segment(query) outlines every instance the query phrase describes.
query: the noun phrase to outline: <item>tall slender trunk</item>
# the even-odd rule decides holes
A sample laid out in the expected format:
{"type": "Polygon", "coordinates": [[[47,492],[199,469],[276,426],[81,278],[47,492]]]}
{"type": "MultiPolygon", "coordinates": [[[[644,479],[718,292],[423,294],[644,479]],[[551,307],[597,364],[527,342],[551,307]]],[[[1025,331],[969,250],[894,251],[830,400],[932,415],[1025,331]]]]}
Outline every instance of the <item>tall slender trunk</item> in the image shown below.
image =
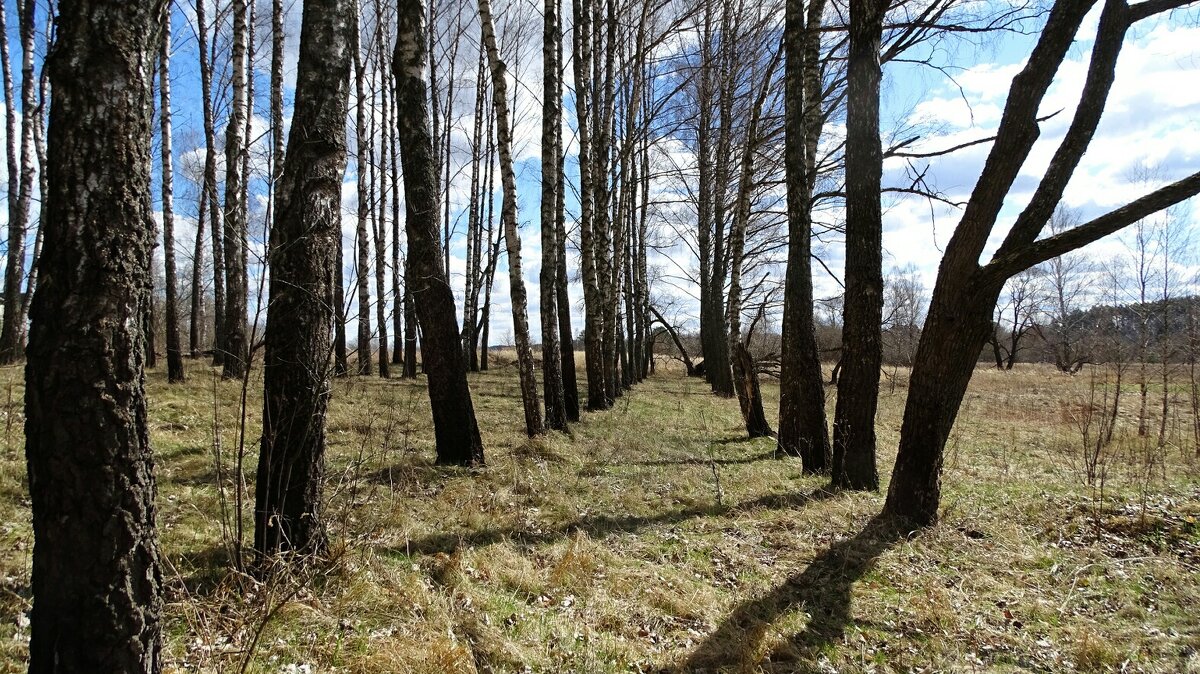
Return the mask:
{"type": "Polygon", "coordinates": [[[400,206],[401,202],[400,181],[395,174],[400,168],[396,134],[396,115],[395,84],[392,69],[388,67],[385,73],[386,83],[384,87],[384,94],[390,102],[389,116],[385,121],[385,136],[388,154],[393,173],[391,180],[392,196],[391,202],[392,210],[392,304],[393,337],[392,364],[401,365],[402,377],[404,361],[404,296],[401,288],[402,268],[400,246],[400,235],[402,224],[400,206]]]}
{"type": "Polygon", "coordinates": [[[245,128],[248,118],[248,57],[248,0],[233,0],[232,87],[233,96],[225,137],[225,166],[224,243],[226,299],[223,378],[234,379],[243,377],[248,368],[249,348],[246,337],[248,290],[247,263],[247,204],[244,198],[246,176],[244,172],[244,155],[247,141],[245,128]]]}
{"type": "Polygon", "coordinates": [[[178,321],[176,262],[174,237],[173,190],[172,123],[170,76],[171,38],[171,19],[169,11],[164,18],[159,63],[160,123],[162,168],[161,173],[161,185],[166,298],[165,307],[166,346],[169,382],[182,382],[185,378],[178,321]]]}
{"type": "Polygon", "coordinates": [[[541,227],[540,315],[542,332],[542,362],[545,402],[546,426],[552,429],[563,430],[567,429],[567,413],[562,368],[562,353],[559,341],[557,278],[560,273],[565,274],[565,269],[558,268],[557,212],[558,194],[562,188],[562,179],[559,173],[558,143],[561,121],[561,86],[558,79],[559,67],[557,61],[560,32],[558,9],[559,0],[544,0],[543,60],[543,94],[541,227]]]}
{"type": "Polygon", "coordinates": [[[208,218],[207,197],[202,190],[197,199],[198,211],[196,234],[193,244],[191,288],[190,289],[189,340],[189,353],[192,358],[199,358],[201,354],[205,320],[203,306],[204,237],[206,222],[208,218]]]}
{"type": "MultiPolygon", "coordinates": [[[[24,332],[25,319],[22,294],[25,277],[25,259],[27,230],[36,174],[34,151],[34,126],[38,123],[34,63],[36,3],[32,0],[18,0],[17,5],[19,32],[22,54],[21,81],[21,125],[19,151],[18,177],[10,173],[8,241],[3,297],[5,310],[0,330],[0,363],[13,363],[22,355],[21,336],[24,332]],[[15,178],[17,183],[15,193],[12,182],[15,178]]],[[[11,68],[7,57],[7,36],[4,42],[5,80],[10,133],[14,133],[16,125],[11,90],[11,68]]],[[[13,167],[12,139],[10,135],[10,171],[13,167]]]]}
{"type": "Polygon", "coordinates": [[[370,236],[368,224],[371,212],[372,196],[369,183],[370,163],[369,159],[371,139],[368,122],[368,97],[366,87],[367,74],[360,42],[362,29],[361,24],[355,31],[354,69],[356,110],[355,125],[356,149],[355,156],[357,195],[356,234],[356,279],[358,303],[357,336],[357,371],[359,375],[369,375],[372,370],[372,355],[371,306],[369,280],[370,236]]]}
{"type": "MultiPolygon", "coordinates": [[[[37,173],[38,177],[39,205],[47,203],[48,198],[47,165],[48,160],[45,133],[45,125],[48,117],[49,103],[49,82],[44,65],[39,76],[37,118],[34,127],[34,147],[38,164],[37,173]]],[[[39,216],[26,286],[22,299],[21,314],[27,318],[33,294],[37,284],[38,267],[43,241],[42,223],[45,213],[39,206],[39,216]]],[[[53,34],[54,16],[47,12],[43,33],[48,41],[53,34]]],[[[19,342],[23,344],[27,338],[27,321],[23,321],[19,342]]]]}
{"type": "Polygon", "coordinates": [[[834,424],[832,482],[837,487],[860,490],[877,490],[879,486],[875,455],[875,426],[881,357],[882,287],[882,228],[880,196],[882,169],[882,151],[879,133],[879,106],[881,73],[879,53],[884,7],[870,0],[851,0],[847,95],[848,103],[846,153],[846,293],[840,374],[834,424]]]}
{"type": "Polygon", "coordinates": [[[556,246],[556,258],[555,295],[558,320],[562,379],[564,392],[563,403],[568,422],[577,422],[580,418],[580,409],[575,357],[574,338],[571,317],[571,305],[568,290],[568,270],[566,258],[567,234],[565,224],[565,158],[561,118],[561,85],[564,69],[560,19],[560,36],[555,44],[557,73],[560,94],[558,110],[561,119],[555,129],[555,156],[557,163],[556,175],[558,179],[555,208],[556,246]]]}
{"type": "MultiPolygon", "coordinates": [[[[387,160],[386,145],[387,132],[373,133],[371,138],[372,148],[376,136],[380,137],[378,171],[373,161],[372,174],[378,176],[378,208],[374,216],[375,226],[374,237],[376,296],[376,319],[378,327],[378,373],[381,378],[388,378],[390,374],[387,316],[386,255],[387,248],[386,241],[389,194],[388,187],[389,164],[387,160]]],[[[382,109],[380,116],[384,124],[389,117],[387,96],[382,94],[382,89],[387,86],[387,78],[383,73],[387,66],[382,29],[375,40],[378,46],[376,71],[380,82],[382,109]]],[[[376,16],[382,16],[381,5],[376,1],[376,16]]]]}
{"type": "Polygon", "coordinates": [[[751,105],[745,141],[741,159],[730,240],[730,286],[726,319],[729,326],[728,347],[733,356],[731,367],[735,388],[747,433],[751,438],[772,436],[773,432],[766,419],[754,360],[741,335],[742,287],[741,283],[742,267],[745,255],[745,243],[750,214],[751,198],[754,187],[754,162],[757,149],[760,143],[759,124],[781,50],[777,50],[766,69],[756,98],[751,105]]]}
{"type": "Polygon", "coordinates": [[[474,306],[478,299],[477,285],[480,280],[480,255],[481,249],[478,242],[480,234],[480,169],[484,129],[484,116],[486,92],[486,58],[484,49],[479,49],[476,79],[476,93],[471,151],[470,188],[468,211],[464,305],[462,336],[463,348],[469,362],[471,361],[476,311],[474,306]]]}
{"type": "Polygon", "coordinates": [[[156,536],[153,463],[148,428],[141,327],[150,267],[152,77],[165,3],[108,1],[62,3],[59,14],[56,46],[49,63],[54,109],[48,133],[48,198],[45,204],[43,273],[32,304],[26,382],[26,452],[33,517],[32,607],[29,671],[34,673],[71,672],[157,673],[161,668],[162,574],[156,536]]]}
{"type": "Polygon", "coordinates": [[[526,432],[531,437],[544,432],[529,334],[527,303],[527,295],[522,271],[521,242],[517,227],[516,185],[512,154],[512,138],[510,125],[506,66],[500,57],[494,32],[489,0],[479,0],[478,4],[482,29],[482,39],[490,64],[497,133],[497,144],[503,194],[501,217],[506,241],[513,323],[525,420],[526,432]]]}
{"type": "Polygon", "coordinates": [[[823,123],[819,62],[821,41],[820,28],[825,4],[824,0],[811,0],[805,25],[803,0],[787,0],[785,42],[785,161],[788,214],[788,249],[782,327],[778,448],[782,454],[801,457],[803,472],[814,474],[829,471],[832,453],[826,418],[824,388],[813,313],[814,297],[812,278],[812,187],[815,183],[817,145],[823,123]]]}
{"type": "Polygon", "coordinates": [[[205,148],[205,159],[202,191],[207,202],[213,259],[214,328],[213,333],[213,366],[223,366],[225,359],[225,257],[224,252],[222,214],[217,187],[217,157],[215,123],[212,95],[212,81],[217,39],[209,40],[209,26],[205,16],[207,0],[196,0],[195,5],[200,70],[205,148]]]}
{"type": "Polygon", "coordinates": [[[270,293],[265,334],[263,431],[256,486],[254,550],[260,558],[284,551],[322,553],[327,541],[321,514],[327,404],[330,396],[329,368],[331,325],[335,317],[332,282],[341,228],[341,185],[346,166],[345,118],[348,110],[349,74],[355,26],[352,0],[305,0],[292,129],[279,183],[269,251],[270,293]]]}
{"type": "Polygon", "coordinates": [[[426,66],[424,12],[421,0],[397,0],[397,42],[392,66],[395,74],[398,130],[405,186],[410,273],[407,277],[423,335],[422,358],[427,375],[439,464],[480,465],[484,462],[484,453],[466,376],[466,367],[459,341],[455,302],[446,271],[442,266],[438,224],[437,171],[428,119],[429,96],[423,74],[426,66]]]}

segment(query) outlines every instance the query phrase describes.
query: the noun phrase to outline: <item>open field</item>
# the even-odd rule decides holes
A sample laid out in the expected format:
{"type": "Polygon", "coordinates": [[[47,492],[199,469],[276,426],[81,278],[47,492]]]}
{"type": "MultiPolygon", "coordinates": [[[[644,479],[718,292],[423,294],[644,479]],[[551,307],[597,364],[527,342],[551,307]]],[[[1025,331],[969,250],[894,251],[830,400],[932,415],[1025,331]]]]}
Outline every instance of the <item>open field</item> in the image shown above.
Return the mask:
{"type": "MultiPolygon", "coordinates": [[[[336,382],[330,416],[327,516],[335,558],[308,578],[281,577],[265,585],[230,570],[229,546],[235,537],[240,386],[192,363],[186,387],[168,387],[162,370],[147,378],[158,479],[158,520],[167,577],[167,672],[590,672],[729,671],[733,672],[1084,671],[1200,672],[1200,524],[1200,470],[1182,388],[1164,449],[1157,446],[1157,417],[1149,438],[1137,438],[1132,387],[1114,441],[1104,458],[1104,494],[1086,484],[1080,425],[1091,390],[1088,372],[1070,378],[1040,366],[978,371],[947,451],[942,523],[931,530],[898,533],[871,521],[883,502],[880,494],[826,494],[821,478],[801,476],[798,461],[774,459],[772,440],[744,441],[736,402],[711,397],[705,384],[665,370],[622,398],[611,411],[586,415],[570,436],[524,439],[515,368],[505,366],[471,379],[488,454],[488,468],[475,471],[434,467],[424,383],[359,377],[336,382]]],[[[30,532],[22,437],[20,368],[0,369],[0,407],[5,411],[0,450],[0,673],[23,671],[28,632],[30,532]]],[[[907,374],[890,371],[881,382],[880,467],[886,486],[899,430],[907,374]]],[[[246,473],[255,467],[261,381],[249,382],[246,473]]],[[[775,416],[777,386],[764,383],[770,418],[775,416]]]]}

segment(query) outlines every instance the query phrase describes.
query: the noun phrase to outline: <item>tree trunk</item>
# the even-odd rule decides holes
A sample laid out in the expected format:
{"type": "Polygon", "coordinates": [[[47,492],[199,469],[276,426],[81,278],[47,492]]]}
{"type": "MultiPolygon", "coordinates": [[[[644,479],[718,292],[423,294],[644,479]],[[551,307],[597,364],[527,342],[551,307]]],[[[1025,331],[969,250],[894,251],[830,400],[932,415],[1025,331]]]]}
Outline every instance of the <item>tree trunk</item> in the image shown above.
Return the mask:
{"type": "Polygon", "coordinates": [[[882,225],[880,199],[882,152],[879,133],[879,107],[881,72],[879,53],[884,7],[871,0],[851,0],[847,87],[846,192],[846,257],[844,321],[842,348],[842,364],[835,410],[832,477],[835,487],[859,490],[878,490],[878,477],[875,455],[875,425],[881,357],[882,289],[882,225]]]}
{"type": "MultiPolygon", "coordinates": [[[[31,0],[17,0],[19,34],[22,48],[21,125],[17,187],[13,201],[12,177],[10,173],[8,238],[7,257],[4,282],[4,314],[0,330],[0,363],[13,363],[22,355],[21,336],[24,332],[25,316],[21,309],[23,305],[22,292],[25,273],[25,258],[27,229],[36,173],[34,162],[34,127],[37,122],[36,80],[34,76],[34,51],[36,3],[31,0]]],[[[15,130],[15,113],[12,109],[11,76],[6,43],[3,56],[5,60],[9,114],[13,116],[9,122],[10,133],[15,130]]]]}
{"type": "Polygon", "coordinates": [[[558,268],[557,204],[563,181],[559,173],[558,136],[561,130],[561,87],[558,79],[559,67],[557,60],[561,40],[558,12],[558,0],[544,0],[543,60],[543,109],[542,142],[541,230],[540,313],[542,333],[542,362],[544,386],[546,425],[551,429],[566,430],[568,417],[562,371],[562,357],[558,311],[558,274],[565,274],[565,268],[558,268]]]}
{"type": "Polygon", "coordinates": [[[441,261],[437,201],[437,170],[429,128],[428,95],[423,73],[426,61],[424,14],[421,0],[397,0],[398,31],[393,66],[396,82],[397,121],[405,187],[409,250],[407,283],[415,301],[417,316],[423,335],[422,358],[428,378],[430,401],[433,414],[438,464],[483,465],[484,453],[466,376],[466,367],[460,347],[454,297],[441,261]]]}
{"type": "Polygon", "coordinates": [[[353,0],[305,0],[291,136],[278,187],[270,247],[270,291],[265,336],[264,365],[264,425],[256,484],[255,551],[262,558],[287,550],[306,554],[323,552],[326,542],[321,514],[326,414],[330,394],[329,359],[333,319],[332,286],[341,228],[341,187],[346,165],[345,118],[348,110],[349,74],[355,29],[353,0]]]}
{"type": "Polygon", "coordinates": [[[1159,5],[1134,11],[1121,0],[1106,0],[1099,22],[1084,87],[1074,118],[1044,177],[990,262],[981,267],[979,261],[1007,195],[1038,136],[1036,113],[1094,0],[1062,0],[1053,6],[1035,47],[1021,72],[1013,80],[992,149],[942,261],[912,373],[897,459],[884,511],[923,526],[937,520],[943,450],[980,350],[991,329],[991,311],[1006,280],[1021,271],[1078,248],[1200,192],[1200,172],[1187,177],[1087,222],[1044,238],[1039,238],[1098,126],[1115,74],[1117,60],[1126,32],[1133,22],[1171,8],[1159,5]]]}
{"type": "Polygon", "coordinates": [[[247,0],[233,0],[232,87],[233,96],[225,137],[225,155],[224,255],[226,281],[225,332],[223,343],[225,354],[222,377],[226,379],[239,379],[247,373],[249,352],[246,336],[248,289],[247,264],[247,205],[244,199],[244,171],[243,155],[246,151],[245,126],[247,122],[247,51],[248,45],[247,0]]]}
{"type": "MultiPolygon", "coordinates": [[[[568,290],[568,271],[566,257],[567,235],[565,224],[565,196],[566,184],[564,167],[565,163],[561,122],[555,130],[555,154],[557,161],[558,188],[556,193],[555,216],[556,238],[556,258],[555,295],[558,320],[562,379],[564,392],[563,403],[567,420],[572,423],[580,420],[580,407],[571,316],[571,305],[568,290]]],[[[556,45],[556,61],[561,93],[561,79],[563,72],[561,37],[556,45]]],[[[562,112],[560,98],[559,115],[562,112]]]]}
{"type": "Polygon", "coordinates": [[[783,309],[778,449],[782,454],[801,457],[803,471],[812,475],[828,471],[831,463],[831,445],[826,421],[824,388],[813,314],[812,253],[812,186],[815,182],[816,150],[822,124],[821,87],[819,76],[820,27],[824,0],[813,0],[809,6],[807,30],[804,24],[803,0],[788,0],[786,9],[785,140],[785,161],[788,213],[788,250],[783,309]]]}
{"type": "Polygon", "coordinates": [[[169,11],[164,18],[162,30],[162,41],[159,60],[160,120],[162,169],[161,182],[166,302],[165,307],[166,347],[169,382],[183,382],[185,377],[178,322],[177,285],[174,234],[173,198],[172,118],[170,88],[171,21],[169,11]]]}
{"type": "Polygon", "coordinates": [[[48,64],[53,87],[53,111],[49,129],[48,180],[41,282],[32,303],[26,391],[26,446],[35,543],[33,552],[30,672],[159,672],[161,665],[162,578],[156,537],[153,469],[145,398],[141,324],[150,272],[151,230],[151,81],[165,2],[63,3],[58,20],[56,46],[48,64]]]}
{"type": "Polygon", "coordinates": [[[370,375],[372,370],[372,344],[369,264],[370,256],[369,221],[371,210],[372,195],[369,185],[369,146],[372,141],[369,133],[366,82],[366,70],[360,42],[361,25],[355,31],[354,73],[356,109],[355,126],[356,148],[355,158],[357,195],[356,244],[356,279],[358,303],[357,338],[357,373],[362,376],[370,375]]]}
{"type": "Polygon", "coordinates": [[[493,27],[489,0],[479,0],[478,4],[482,29],[482,40],[488,56],[492,78],[493,100],[497,127],[497,140],[503,197],[501,215],[507,250],[512,313],[526,430],[530,437],[544,432],[529,335],[527,304],[527,297],[522,270],[520,237],[517,228],[516,186],[512,155],[512,140],[509,115],[506,65],[500,58],[493,27]]]}
{"type": "Polygon", "coordinates": [[[218,39],[208,40],[209,27],[205,18],[205,0],[196,0],[195,9],[197,20],[205,141],[206,146],[203,189],[208,198],[209,228],[212,240],[213,260],[214,318],[213,343],[213,366],[223,366],[225,359],[225,331],[226,313],[224,228],[217,186],[217,159],[215,120],[212,96],[212,79],[218,39]]]}
{"type": "Polygon", "coordinates": [[[202,188],[197,198],[198,213],[196,233],[193,248],[191,285],[190,292],[189,339],[189,353],[192,358],[199,358],[202,350],[202,340],[205,329],[203,325],[204,321],[203,301],[204,236],[206,221],[208,217],[208,199],[202,188]]]}
{"type": "MultiPolygon", "coordinates": [[[[379,178],[378,190],[380,195],[375,220],[374,242],[376,294],[376,319],[378,327],[378,373],[381,378],[388,378],[390,374],[390,361],[388,351],[388,331],[385,299],[387,294],[386,278],[388,193],[387,183],[389,172],[386,150],[386,138],[391,135],[384,129],[381,134],[372,134],[371,142],[373,146],[375,136],[380,135],[378,174],[379,178]]],[[[379,77],[381,90],[389,84],[383,73],[386,67],[382,29],[376,41],[378,46],[376,71],[379,77]]],[[[389,118],[388,101],[387,95],[380,95],[383,106],[381,117],[385,124],[389,118]]],[[[375,3],[377,16],[381,15],[379,4],[375,3]]]]}

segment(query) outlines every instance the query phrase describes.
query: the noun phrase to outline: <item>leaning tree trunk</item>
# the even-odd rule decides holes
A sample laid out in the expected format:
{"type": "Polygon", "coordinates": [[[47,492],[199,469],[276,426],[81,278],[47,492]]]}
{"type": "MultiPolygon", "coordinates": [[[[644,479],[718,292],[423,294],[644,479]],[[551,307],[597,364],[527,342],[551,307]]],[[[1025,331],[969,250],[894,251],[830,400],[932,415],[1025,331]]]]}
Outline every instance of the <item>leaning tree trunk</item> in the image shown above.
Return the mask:
{"type": "Polygon", "coordinates": [[[517,228],[516,186],[512,155],[512,140],[508,104],[506,67],[499,54],[493,27],[489,0],[479,0],[478,4],[482,31],[482,40],[487,53],[492,76],[493,98],[497,129],[497,140],[503,197],[501,215],[507,250],[512,314],[527,435],[531,437],[544,432],[529,335],[527,297],[522,271],[520,238],[517,228]]]}
{"type": "Polygon", "coordinates": [[[453,293],[442,265],[439,235],[436,164],[429,126],[428,93],[424,75],[426,56],[423,4],[421,0],[397,0],[397,40],[393,63],[396,84],[397,122],[406,199],[406,229],[409,247],[407,286],[413,298],[422,334],[422,359],[427,373],[431,408],[433,413],[438,462],[443,464],[483,465],[484,453],[466,376],[466,367],[458,337],[458,327],[453,293]]]}
{"type": "Polygon", "coordinates": [[[803,472],[814,474],[828,471],[831,461],[831,445],[826,421],[824,389],[813,314],[814,297],[811,260],[812,216],[812,185],[815,179],[817,141],[822,123],[819,69],[820,27],[824,0],[812,0],[805,29],[803,0],[788,0],[786,10],[785,52],[785,158],[789,236],[782,327],[778,448],[782,454],[801,457],[803,472]]]}
{"type": "Polygon", "coordinates": [[[327,543],[321,516],[322,477],[324,468],[326,412],[331,390],[329,368],[332,323],[335,317],[332,287],[341,228],[340,191],[346,166],[346,138],[344,120],[348,110],[349,77],[355,25],[351,4],[358,0],[305,0],[292,126],[276,196],[276,213],[271,232],[269,265],[271,272],[264,349],[264,425],[256,484],[255,551],[261,557],[284,551],[319,554],[327,543]]]}
{"type": "Polygon", "coordinates": [[[847,92],[846,187],[846,270],[842,365],[835,411],[832,480],[836,487],[859,490],[878,490],[875,425],[881,359],[882,283],[882,228],[880,197],[882,154],[879,132],[879,107],[881,72],[879,53],[884,7],[872,0],[851,0],[847,92]]]}
{"type": "Polygon", "coordinates": [[[940,473],[944,447],[981,348],[991,328],[991,311],[1005,281],[1022,271],[1069,252],[1200,193],[1200,173],[1195,173],[1080,225],[1044,238],[1040,236],[1084,155],[1099,124],[1115,76],[1117,60],[1130,25],[1176,6],[1172,3],[1140,3],[1131,7],[1122,0],[1104,0],[1079,106],[1041,181],[988,264],[981,266],[979,260],[1007,196],[1038,136],[1036,113],[1094,0],[1063,0],[1054,4],[1034,49],[1021,72],[1013,80],[989,158],[944,255],[915,360],[896,463],[884,511],[922,525],[935,522],[940,494],[940,473]]]}
{"type": "Polygon", "coordinates": [[[170,58],[171,48],[170,13],[163,20],[162,39],[159,62],[160,122],[162,167],[161,182],[166,301],[165,308],[166,345],[169,382],[182,382],[185,378],[179,328],[176,267],[174,236],[173,195],[172,118],[170,88],[170,58]]]}
{"type": "Polygon", "coordinates": [[[222,377],[228,379],[241,378],[247,372],[249,355],[246,333],[248,290],[247,261],[247,204],[244,198],[244,169],[243,154],[246,150],[245,128],[247,120],[247,61],[246,54],[248,46],[247,0],[233,0],[232,90],[233,94],[225,140],[225,161],[224,250],[226,282],[225,331],[223,346],[225,355],[222,377]]]}
{"type": "Polygon", "coordinates": [[[559,69],[557,58],[561,41],[559,31],[558,0],[544,0],[543,60],[543,91],[541,229],[540,312],[542,334],[542,350],[546,424],[551,429],[566,430],[568,416],[562,370],[562,357],[558,311],[558,274],[565,274],[565,269],[558,266],[558,238],[556,213],[559,193],[563,186],[559,172],[558,139],[561,123],[561,87],[558,78],[559,69]]]}
{"type": "Polygon", "coordinates": [[[26,449],[34,531],[29,672],[159,672],[161,665],[162,576],[156,538],[153,465],[148,428],[141,327],[150,270],[151,232],[151,81],[165,2],[96,1],[61,4],[56,45],[48,65],[53,86],[48,155],[49,200],[45,203],[43,273],[31,307],[32,322],[26,374],[26,449]]]}

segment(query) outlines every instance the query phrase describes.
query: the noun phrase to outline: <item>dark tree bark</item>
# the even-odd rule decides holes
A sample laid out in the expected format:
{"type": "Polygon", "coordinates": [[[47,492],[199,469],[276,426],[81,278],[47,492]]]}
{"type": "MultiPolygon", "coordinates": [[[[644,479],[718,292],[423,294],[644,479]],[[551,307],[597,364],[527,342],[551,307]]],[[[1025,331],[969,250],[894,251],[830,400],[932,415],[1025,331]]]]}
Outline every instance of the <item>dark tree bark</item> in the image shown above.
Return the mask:
{"type": "Polygon", "coordinates": [[[159,672],[161,653],[162,578],[156,541],[153,464],[148,430],[141,328],[150,271],[151,231],[151,81],[165,2],[60,2],[56,45],[48,64],[53,89],[47,166],[49,198],[45,206],[42,276],[31,306],[32,322],[26,372],[26,445],[34,532],[30,672],[159,672]]]}
{"type": "Polygon", "coordinates": [[[162,165],[161,180],[166,302],[165,309],[166,347],[169,382],[183,382],[185,377],[179,330],[175,249],[174,238],[172,129],[172,118],[170,89],[171,19],[169,11],[163,16],[162,41],[159,57],[160,124],[162,165]]]}
{"type": "Polygon", "coordinates": [[[778,449],[782,454],[801,457],[803,471],[812,474],[828,472],[831,462],[831,448],[826,419],[823,381],[813,313],[812,254],[811,246],[812,230],[811,206],[816,160],[815,156],[822,123],[819,70],[820,26],[825,2],[821,0],[810,0],[807,26],[805,26],[803,0],[788,0],[786,8],[785,51],[785,161],[788,213],[788,251],[783,310],[778,449]]]}
{"type": "Polygon", "coordinates": [[[248,47],[247,0],[233,0],[232,88],[233,94],[225,140],[226,166],[224,216],[225,235],[224,240],[225,283],[226,291],[223,379],[239,379],[245,375],[248,367],[249,351],[246,334],[248,292],[247,259],[247,205],[245,198],[244,154],[246,150],[245,129],[248,117],[248,102],[247,51],[248,47]]]}
{"type": "Polygon", "coordinates": [[[348,111],[349,77],[355,25],[351,0],[305,0],[302,25],[292,128],[276,196],[276,216],[272,224],[269,263],[271,271],[264,354],[264,427],[256,482],[255,551],[260,558],[284,551],[319,554],[327,543],[321,517],[322,478],[324,469],[326,413],[330,393],[329,368],[332,323],[335,317],[332,287],[341,228],[341,185],[346,166],[345,118],[348,111]]]}
{"type": "Polygon", "coordinates": [[[1075,116],[1035,192],[989,263],[981,266],[979,260],[1008,193],[1039,135],[1037,110],[1094,0],[1061,0],[1054,5],[1027,64],[1013,80],[993,147],[941,264],[913,368],[896,463],[884,511],[923,526],[937,521],[943,451],[980,351],[991,332],[993,308],[1006,280],[1019,272],[1076,249],[1200,193],[1200,173],[1195,173],[1084,224],[1038,239],[1095,133],[1115,76],[1117,59],[1128,28],[1136,21],[1187,3],[1146,1],[1130,6],[1122,0],[1106,0],[1099,24],[1087,76],[1075,116]]]}
{"type": "Polygon", "coordinates": [[[559,255],[557,208],[563,183],[559,170],[558,137],[561,132],[561,88],[558,76],[560,69],[557,59],[561,42],[557,0],[544,0],[543,60],[543,109],[542,144],[540,312],[542,335],[542,360],[546,426],[551,429],[566,430],[568,415],[562,370],[563,363],[558,312],[558,276],[565,273],[565,267],[558,267],[559,255]]]}
{"type": "Polygon", "coordinates": [[[882,171],[882,151],[879,133],[879,107],[881,72],[879,52],[885,6],[873,0],[850,0],[850,18],[847,92],[846,185],[846,251],[844,323],[842,347],[842,364],[835,412],[832,469],[832,481],[835,487],[859,490],[878,490],[878,477],[875,455],[875,421],[881,360],[882,284],[882,220],[880,198],[882,171]]]}
{"type": "Polygon", "coordinates": [[[422,334],[422,358],[428,378],[430,401],[433,414],[438,463],[460,465],[483,465],[484,453],[466,376],[466,368],[460,343],[454,298],[442,262],[439,237],[436,165],[429,126],[428,95],[424,74],[426,56],[423,4],[421,0],[397,0],[397,39],[393,62],[396,84],[397,122],[406,199],[406,225],[409,247],[407,284],[413,297],[422,334]]]}

